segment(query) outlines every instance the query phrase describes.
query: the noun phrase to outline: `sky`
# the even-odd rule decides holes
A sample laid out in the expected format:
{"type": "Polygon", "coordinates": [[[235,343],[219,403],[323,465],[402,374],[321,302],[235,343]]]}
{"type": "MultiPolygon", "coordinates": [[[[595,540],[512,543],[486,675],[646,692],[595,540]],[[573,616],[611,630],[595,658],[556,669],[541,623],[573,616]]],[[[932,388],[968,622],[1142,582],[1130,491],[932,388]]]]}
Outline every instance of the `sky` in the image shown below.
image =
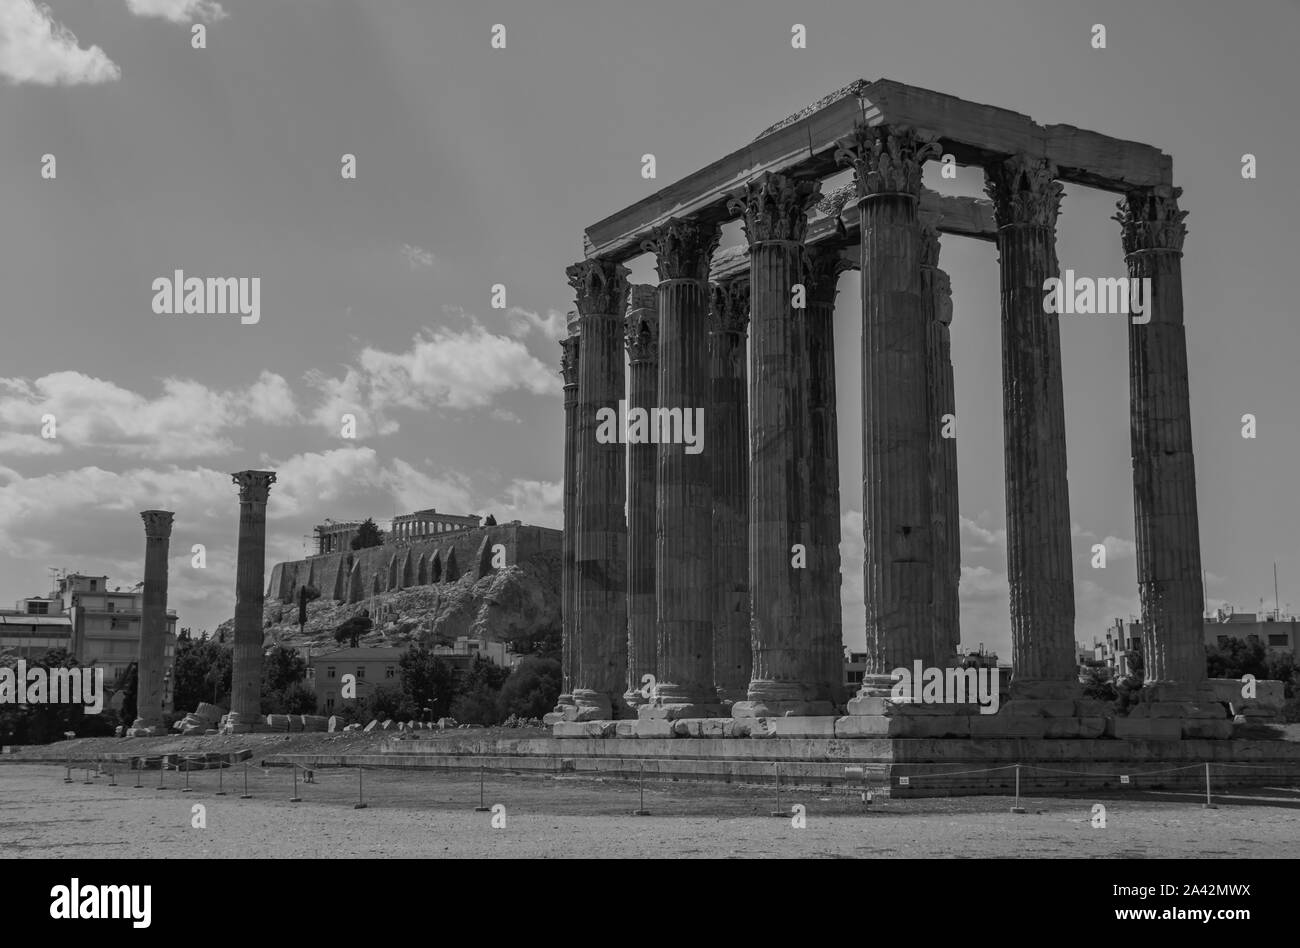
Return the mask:
{"type": "MultiPolygon", "coordinates": [[[[268,565],[304,555],[315,523],[434,508],[559,527],[563,438],[558,340],[573,299],[563,270],[582,257],[584,228],[748,142],[763,129],[855,79],[887,78],[1156,146],[1172,156],[1188,224],[1184,284],[1202,549],[1209,607],[1272,608],[1276,561],[1283,608],[1300,606],[1295,473],[1300,456],[1300,327],[1292,287],[1300,212],[1296,0],[1041,3],[1004,0],[870,4],[840,0],[591,0],[274,0],[0,0],[0,561],[0,605],[48,591],[50,567],[100,574],[127,588],[142,577],[144,508],[174,509],[169,600],[185,626],[210,629],[233,613],[237,495],[228,473],[251,467],[278,471],[268,508],[268,565]],[[179,269],[187,275],[260,278],[260,319],[154,313],[152,282],[179,269]],[[791,48],[792,24],[806,26],[807,49],[791,48]],[[643,154],[656,155],[656,180],[641,178],[643,154]],[[491,307],[492,285],[506,285],[506,309],[491,307]],[[1244,153],[1256,155],[1257,178],[1241,177],[1244,153]],[[356,437],[342,437],[343,413],[357,416],[356,437]],[[1256,438],[1241,437],[1245,413],[1256,415],[1256,438]],[[491,47],[493,25],[505,25],[505,49],[491,47]],[[343,155],[356,156],[356,178],[341,175],[343,155]],[[1106,49],[1093,48],[1094,24],[1106,26],[1106,49]],[[55,437],[42,437],[43,416],[55,416],[55,437]],[[206,48],[193,48],[193,26],[205,28],[206,48]],[[205,546],[206,566],[194,568],[193,545],[205,546]]],[[[1061,317],[1078,639],[1090,644],[1114,618],[1137,614],[1128,418],[1127,339],[1122,316],[1061,317]],[[1106,569],[1091,567],[1094,543],[1107,546],[1106,569]]],[[[997,261],[993,245],[945,236],[940,264],[952,274],[963,556],[961,639],[1009,655],[997,261]]],[[[863,647],[859,294],[851,273],[842,277],[836,315],[846,645],[863,647]]],[[[1112,195],[1067,184],[1057,232],[1060,266],[1101,277],[1126,275],[1112,195]]],[[[932,166],[926,184],[951,193],[981,195],[978,169],[944,182],[932,166]]],[[[653,280],[649,258],[633,261],[634,281],[653,280]]]]}

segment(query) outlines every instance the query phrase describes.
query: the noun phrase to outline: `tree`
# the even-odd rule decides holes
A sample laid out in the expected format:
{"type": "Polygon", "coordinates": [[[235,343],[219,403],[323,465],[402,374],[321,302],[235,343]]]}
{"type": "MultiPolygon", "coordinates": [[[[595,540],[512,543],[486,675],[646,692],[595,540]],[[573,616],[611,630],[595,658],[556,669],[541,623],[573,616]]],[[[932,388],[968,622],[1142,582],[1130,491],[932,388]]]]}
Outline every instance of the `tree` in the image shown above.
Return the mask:
{"type": "Polygon", "coordinates": [[[499,699],[502,686],[510,674],[509,669],[498,666],[476,655],[460,684],[458,696],[451,704],[451,716],[461,723],[491,725],[499,723],[502,719],[499,707],[499,699]]]}
{"type": "Polygon", "coordinates": [[[277,646],[265,655],[263,661],[263,670],[260,701],[262,713],[296,713],[285,708],[286,691],[293,685],[304,681],[306,674],[306,662],[295,649],[282,646],[277,646]]]}
{"type": "Polygon", "coordinates": [[[497,521],[493,515],[490,514],[485,517],[484,526],[497,526],[497,521]]]}
{"type": "Polygon", "coordinates": [[[361,615],[350,618],[334,630],[334,641],[341,645],[346,641],[349,648],[356,648],[362,636],[374,628],[375,624],[371,618],[369,611],[362,609],[361,615]]]}
{"type": "Polygon", "coordinates": [[[562,672],[560,663],[552,659],[536,657],[530,657],[521,661],[502,685],[499,696],[499,715],[504,720],[512,715],[525,718],[539,718],[553,709],[559,696],[562,684],[562,672]]]}
{"type": "Polygon", "coordinates": [[[353,551],[380,546],[384,543],[384,533],[377,526],[371,518],[367,518],[358,528],[357,532],[350,542],[350,547],[353,551]]]}
{"type": "Polygon", "coordinates": [[[283,691],[280,703],[283,711],[277,713],[296,714],[316,714],[317,700],[315,692],[305,681],[296,681],[289,684],[283,691]]]}
{"type": "Polygon", "coordinates": [[[407,695],[413,706],[423,712],[427,707],[435,720],[448,715],[456,690],[454,675],[449,667],[424,646],[412,645],[399,659],[399,675],[402,691],[407,695]]]}
{"type": "Polygon", "coordinates": [[[202,701],[224,706],[229,701],[233,666],[233,649],[219,638],[203,637],[195,639],[187,635],[178,638],[173,668],[173,706],[179,711],[195,710],[202,701]]]}
{"type": "Polygon", "coordinates": [[[398,721],[407,721],[416,716],[416,707],[401,688],[387,685],[379,685],[372,690],[366,701],[367,708],[372,718],[383,721],[391,718],[398,721]]]}

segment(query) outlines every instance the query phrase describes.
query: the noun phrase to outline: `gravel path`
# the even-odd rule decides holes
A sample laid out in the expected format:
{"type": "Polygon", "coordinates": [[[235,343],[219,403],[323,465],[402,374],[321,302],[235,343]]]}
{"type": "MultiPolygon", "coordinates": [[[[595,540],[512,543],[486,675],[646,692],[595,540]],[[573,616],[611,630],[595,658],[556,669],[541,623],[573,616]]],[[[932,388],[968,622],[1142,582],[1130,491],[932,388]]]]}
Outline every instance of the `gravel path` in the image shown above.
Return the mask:
{"type": "Polygon", "coordinates": [[[355,769],[317,771],[315,784],[299,783],[303,803],[290,803],[292,776],[287,768],[249,768],[250,801],[238,797],[242,766],[223,773],[228,796],[218,797],[216,771],[191,774],[192,793],[180,793],[184,777],[168,771],[160,792],[157,771],[142,774],[143,789],[133,789],[135,774],[121,773],[114,788],[105,774],[84,785],[85,771],[74,771],[74,783],[64,784],[61,766],[0,764],[0,857],[451,857],[873,857],[1138,857],[1153,856],[1294,857],[1300,838],[1300,788],[1275,788],[1218,798],[1219,810],[1204,810],[1199,795],[1137,793],[1089,799],[1024,799],[1027,815],[1010,814],[1011,799],[995,797],[877,801],[864,806],[858,794],[800,790],[782,795],[782,810],[796,803],[806,807],[806,829],[768,815],[775,807],[771,789],[680,784],[646,789],[647,817],[632,817],[638,799],[636,785],[570,778],[488,775],[485,803],[505,806],[505,827],[492,828],[493,813],[474,813],[479,788],[475,775],[367,770],[363,778],[367,809],[355,811],[358,777],[355,769]],[[191,827],[193,805],[206,807],[206,829],[191,827]],[[1106,827],[1092,827],[1093,805],[1105,805],[1106,827]]]}

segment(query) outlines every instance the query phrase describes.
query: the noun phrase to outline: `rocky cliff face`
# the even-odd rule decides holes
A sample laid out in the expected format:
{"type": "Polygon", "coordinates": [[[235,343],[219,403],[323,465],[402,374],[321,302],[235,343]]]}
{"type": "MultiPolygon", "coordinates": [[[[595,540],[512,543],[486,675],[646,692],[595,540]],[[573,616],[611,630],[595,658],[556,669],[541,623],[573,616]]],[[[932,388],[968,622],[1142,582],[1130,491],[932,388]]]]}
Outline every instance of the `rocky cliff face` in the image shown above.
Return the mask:
{"type": "MultiPolygon", "coordinates": [[[[333,631],[348,619],[368,609],[376,629],[358,642],[364,646],[404,647],[415,641],[428,645],[450,642],[461,635],[506,642],[559,627],[561,620],[559,552],[545,551],[533,554],[521,563],[478,575],[472,571],[454,581],[381,592],[353,604],[324,598],[307,603],[307,623],[299,630],[297,606],[268,600],[264,610],[266,645],[280,644],[297,648],[311,646],[315,653],[338,648],[333,631]]],[[[219,626],[229,642],[233,635],[233,618],[219,626]]]]}

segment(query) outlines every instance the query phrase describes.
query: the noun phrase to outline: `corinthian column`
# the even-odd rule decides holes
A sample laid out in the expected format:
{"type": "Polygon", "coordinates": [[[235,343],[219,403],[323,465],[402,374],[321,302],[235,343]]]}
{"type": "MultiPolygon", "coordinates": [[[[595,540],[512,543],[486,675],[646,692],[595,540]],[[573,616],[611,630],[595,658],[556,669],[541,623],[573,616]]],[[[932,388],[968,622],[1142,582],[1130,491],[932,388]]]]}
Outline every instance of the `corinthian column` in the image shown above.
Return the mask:
{"type": "Polygon", "coordinates": [[[832,700],[837,706],[843,703],[843,650],[840,553],[840,497],[834,330],[834,312],[839,274],[857,266],[837,249],[804,253],[804,280],[808,294],[807,331],[809,394],[805,419],[801,424],[808,437],[808,489],[811,533],[815,547],[820,551],[826,565],[814,577],[815,601],[819,617],[813,629],[822,640],[816,650],[824,664],[818,681],[827,683],[832,700]]]}
{"type": "Polygon", "coordinates": [[[137,716],[131,728],[134,736],[149,736],[163,727],[163,711],[165,683],[165,649],[167,630],[166,608],[168,577],[168,551],[174,513],[160,510],[148,510],[141,513],[145,528],[146,543],[140,644],[137,665],[137,716]]]}
{"type": "Polygon", "coordinates": [[[656,288],[646,285],[632,286],[630,305],[625,325],[625,342],[629,358],[629,418],[641,411],[642,425],[635,439],[629,432],[628,528],[628,657],[625,702],[630,708],[646,703],[648,691],[643,694],[643,677],[657,675],[657,610],[655,598],[656,514],[656,483],[657,447],[650,442],[648,425],[643,422],[659,404],[659,342],[656,288]]]}
{"type": "Polygon", "coordinates": [[[577,418],[579,347],[579,329],[577,313],[568,314],[568,337],[561,341],[561,373],[563,382],[564,442],[562,569],[562,691],[557,703],[556,713],[574,705],[572,694],[576,677],[576,614],[574,556],[576,513],[577,469],[577,418]]]}
{"type": "Polygon", "coordinates": [[[863,421],[863,482],[867,667],[857,705],[850,701],[850,712],[864,709],[863,700],[889,694],[891,669],[918,661],[932,666],[934,614],[933,575],[934,538],[931,520],[930,457],[931,420],[926,405],[926,329],[924,287],[920,267],[923,243],[917,217],[923,163],[938,153],[937,145],[924,143],[909,129],[859,125],[836,154],[854,168],[861,225],[863,421]]]}
{"type": "MultiPolygon", "coordinates": [[[[712,602],[708,592],[711,563],[711,497],[708,443],[686,444],[684,429],[677,438],[661,437],[657,453],[657,539],[656,550],[657,650],[658,676],[649,703],[638,711],[643,718],[707,717],[721,710],[714,688],[712,602]]],[[[679,410],[683,420],[693,423],[708,406],[708,370],[706,332],[708,266],[719,239],[718,226],[691,220],[673,219],[657,228],[642,247],[655,253],[658,273],[659,349],[659,402],[668,411],[679,410]]],[[[704,438],[707,431],[693,428],[694,438],[704,438]]]]}
{"type": "Polygon", "coordinates": [[[749,576],[749,467],[746,338],[750,300],[749,280],[742,276],[713,287],[708,327],[709,409],[706,426],[712,477],[714,676],[718,697],[726,704],[745,699],[751,675],[749,576]]]}
{"type": "Polygon", "coordinates": [[[261,716],[260,692],[263,668],[263,617],[266,511],[270,487],[276,480],[276,472],[247,470],[232,475],[233,482],[239,487],[240,509],[237,554],[236,601],[234,631],[231,712],[227,721],[229,732],[236,733],[251,731],[261,716]]]}
{"type": "Polygon", "coordinates": [[[1059,273],[1055,247],[1055,226],[1063,189],[1050,162],[1021,155],[986,169],[986,192],[993,199],[1000,264],[1008,562],[1014,674],[1011,694],[1022,699],[1067,699],[1077,694],[1071,537],[1059,325],[1058,314],[1044,312],[1044,283],[1059,273]]]}
{"type": "Polygon", "coordinates": [[[626,467],[624,446],[618,429],[619,403],[624,395],[623,319],[627,290],[627,268],[611,261],[593,258],[569,267],[566,272],[577,297],[582,353],[578,371],[575,577],[577,666],[573,695],[579,719],[609,719],[623,690],[627,660],[626,542],[627,530],[624,512],[626,467]]]}
{"type": "Polygon", "coordinates": [[[803,283],[802,256],[808,209],[819,197],[819,183],[766,173],[737,192],[728,207],[741,213],[750,253],[751,370],[750,385],[750,566],[753,666],[746,700],[732,706],[735,717],[831,714],[829,685],[823,680],[825,635],[820,626],[818,590],[831,563],[815,534],[809,488],[811,473],[809,418],[811,386],[806,286],[803,307],[796,308],[796,287],[803,283]]]}
{"type": "Polygon", "coordinates": [[[1202,629],[1203,595],[1194,460],[1192,446],[1181,272],[1186,213],[1177,207],[1181,188],[1163,186],[1130,193],[1119,204],[1118,219],[1131,280],[1150,280],[1142,321],[1129,320],[1131,431],[1137,568],[1142,614],[1146,694],[1159,700],[1191,700],[1207,676],[1202,629]]]}
{"type": "Polygon", "coordinates": [[[922,277],[925,288],[927,339],[927,410],[930,420],[932,521],[935,547],[934,564],[935,623],[933,653],[941,666],[955,665],[960,640],[959,624],[960,532],[955,425],[955,394],[950,332],[952,313],[951,286],[948,274],[938,267],[940,244],[938,231],[931,221],[923,221],[922,277]]]}

